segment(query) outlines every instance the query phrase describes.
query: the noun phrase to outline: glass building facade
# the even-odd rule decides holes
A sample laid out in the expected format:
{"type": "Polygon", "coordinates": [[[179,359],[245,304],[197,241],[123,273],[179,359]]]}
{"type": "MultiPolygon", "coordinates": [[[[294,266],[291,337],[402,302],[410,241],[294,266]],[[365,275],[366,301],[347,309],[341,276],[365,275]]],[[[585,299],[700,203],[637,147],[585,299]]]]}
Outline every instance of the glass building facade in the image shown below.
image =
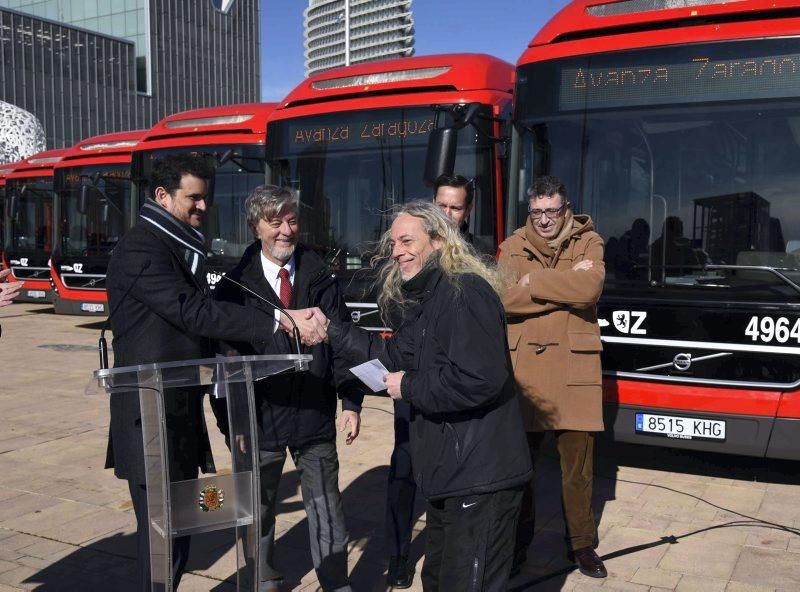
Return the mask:
{"type": "Polygon", "coordinates": [[[11,8],[30,15],[76,27],[121,38],[134,43],[137,68],[137,91],[149,92],[148,59],[149,35],[147,13],[147,0],[0,0],[0,7],[11,8]]]}
{"type": "Polygon", "coordinates": [[[145,128],[169,114],[195,108],[260,100],[260,55],[259,0],[238,0],[226,15],[215,10],[209,0],[0,0],[0,99],[32,112],[44,125],[48,148],[67,147],[86,137],[111,132],[145,128]]]}

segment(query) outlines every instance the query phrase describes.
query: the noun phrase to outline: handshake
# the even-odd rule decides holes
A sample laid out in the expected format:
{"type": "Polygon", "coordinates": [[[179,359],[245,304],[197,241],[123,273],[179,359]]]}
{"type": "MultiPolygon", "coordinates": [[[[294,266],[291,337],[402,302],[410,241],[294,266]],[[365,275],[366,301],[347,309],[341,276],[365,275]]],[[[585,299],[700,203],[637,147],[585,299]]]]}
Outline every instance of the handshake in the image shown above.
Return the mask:
{"type": "Polygon", "coordinates": [[[287,315],[293,319],[299,330],[302,343],[306,345],[315,345],[328,340],[327,329],[330,321],[322,311],[317,307],[307,308],[307,309],[289,310],[281,314],[280,327],[289,334],[291,335],[293,331],[293,326],[287,315]]]}

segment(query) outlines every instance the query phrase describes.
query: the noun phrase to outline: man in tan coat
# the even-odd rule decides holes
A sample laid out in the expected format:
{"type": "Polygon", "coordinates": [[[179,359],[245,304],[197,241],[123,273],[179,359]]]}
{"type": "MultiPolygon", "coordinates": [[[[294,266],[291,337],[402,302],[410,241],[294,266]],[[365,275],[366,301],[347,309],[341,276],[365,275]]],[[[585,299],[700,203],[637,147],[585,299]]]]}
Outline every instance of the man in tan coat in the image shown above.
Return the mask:
{"type": "MultiPolygon", "coordinates": [[[[581,572],[590,577],[606,577],[607,573],[602,561],[594,550],[597,544],[597,532],[591,505],[592,492],[594,432],[603,431],[600,353],[602,349],[596,307],[604,283],[603,240],[594,230],[589,216],[572,214],[564,185],[555,176],[538,178],[528,191],[530,214],[525,227],[518,229],[500,247],[500,264],[514,284],[506,290],[502,300],[507,314],[509,344],[532,461],[536,455],[547,431],[554,432],[560,457],[564,511],[568,544],[581,572]]],[[[532,481],[523,500],[517,535],[516,566],[524,563],[526,550],[533,538],[535,504],[532,481]]]]}

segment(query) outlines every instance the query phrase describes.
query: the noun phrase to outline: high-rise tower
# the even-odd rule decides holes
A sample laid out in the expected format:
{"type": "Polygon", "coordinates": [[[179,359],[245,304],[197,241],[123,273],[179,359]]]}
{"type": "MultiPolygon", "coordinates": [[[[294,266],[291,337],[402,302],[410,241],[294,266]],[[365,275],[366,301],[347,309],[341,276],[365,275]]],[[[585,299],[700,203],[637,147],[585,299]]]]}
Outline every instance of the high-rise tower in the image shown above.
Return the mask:
{"type": "Polygon", "coordinates": [[[414,33],[411,9],[412,0],[309,0],[309,6],[304,12],[306,74],[311,75],[331,68],[380,59],[411,56],[414,52],[414,33]]]}

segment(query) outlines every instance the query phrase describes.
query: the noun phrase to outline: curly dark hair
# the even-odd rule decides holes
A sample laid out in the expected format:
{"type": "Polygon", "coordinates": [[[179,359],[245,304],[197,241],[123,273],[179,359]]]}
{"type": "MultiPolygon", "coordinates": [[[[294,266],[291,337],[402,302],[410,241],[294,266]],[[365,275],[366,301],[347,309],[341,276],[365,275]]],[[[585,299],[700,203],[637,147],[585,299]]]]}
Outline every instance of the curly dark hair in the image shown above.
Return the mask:
{"type": "Polygon", "coordinates": [[[191,175],[209,182],[214,176],[215,170],[207,157],[193,154],[169,154],[154,161],[150,178],[150,188],[154,190],[159,187],[163,187],[172,196],[180,188],[182,176],[191,175]]]}
{"type": "Polygon", "coordinates": [[[549,176],[542,176],[537,178],[527,191],[528,198],[533,198],[541,196],[550,197],[559,194],[566,203],[567,197],[567,191],[565,186],[561,180],[557,177],[548,175],[549,176]]]}

